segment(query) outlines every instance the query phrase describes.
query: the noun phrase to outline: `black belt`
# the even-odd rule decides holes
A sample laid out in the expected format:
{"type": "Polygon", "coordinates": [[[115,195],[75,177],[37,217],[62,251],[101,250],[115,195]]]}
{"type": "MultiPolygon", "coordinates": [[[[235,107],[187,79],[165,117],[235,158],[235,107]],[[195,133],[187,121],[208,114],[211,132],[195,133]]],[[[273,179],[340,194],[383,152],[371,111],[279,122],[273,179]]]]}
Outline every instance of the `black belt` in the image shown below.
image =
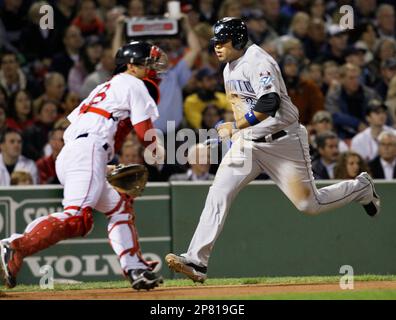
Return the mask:
{"type": "Polygon", "coordinates": [[[258,139],[254,139],[251,141],[258,142],[265,142],[263,143],[271,142],[280,138],[287,135],[287,132],[283,130],[282,130],[270,135],[268,135],[264,137],[258,139]]]}
{"type": "MultiPolygon", "coordinates": [[[[83,138],[89,137],[88,136],[89,134],[87,133],[83,133],[85,134],[80,134],[80,135],[76,137],[76,139],[83,138]]],[[[106,143],[102,146],[105,151],[107,151],[109,147],[109,145],[110,144],[106,143]]]]}

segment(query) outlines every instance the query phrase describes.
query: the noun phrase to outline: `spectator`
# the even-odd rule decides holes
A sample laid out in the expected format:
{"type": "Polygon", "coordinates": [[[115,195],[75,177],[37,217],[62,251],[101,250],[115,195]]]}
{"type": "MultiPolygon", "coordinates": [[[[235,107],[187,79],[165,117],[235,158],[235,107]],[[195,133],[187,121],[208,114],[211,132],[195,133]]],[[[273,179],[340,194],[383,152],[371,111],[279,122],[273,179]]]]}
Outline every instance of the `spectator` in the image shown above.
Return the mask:
{"type": "MultiPolygon", "coordinates": [[[[198,38],[201,49],[201,52],[198,61],[195,62],[195,67],[202,68],[206,67],[212,69],[217,70],[220,68],[220,64],[217,58],[214,53],[213,47],[211,43],[211,39],[213,36],[212,26],[206,23],[199,23],[193,27],[194,31],[198,38]]],[[[220,79],[223,77],[219,77],[220,79]]]]}
{"type": "Polygon", "coordinates": [[[326,12],[326,4],[324,0],[311,0],[309,6],[309,13],[311,17],[311,19],[313,19],[321,21],[329,27],[332,23],[332,18],[326,12]]]}
{"type": "MultiPolygon", "coordinates": [[[[310,143],[310,151],[311,159],[313,160],[317,159],[320,155],[319,154],[316,140],[318,135],[329,131],[334,132],[332,118],[331,114],[327,111],[319,111],[314,114],[311,125],[307,127],[310,133],[309,139],[310,143]]],[[[348,151],[349,149],[348,145],[342,140],[338,138],[338,149],[340,153],[348,151]]]]}
{"type": "Polygon", "coordinates": [[[328,111],[332,114],[335,127],[337,132],[341,138],[352,138],[355,134],[367,128],[365,116],[368,101],[374,98],[379,98],[375,91],[361,84],[359,80],[361,73],[360,68],[351,64],[344,64],[340,70],[341,84],[338,88],[327,94],[325,106],[328,111]]]}
{"type": "Polygon", "coordinates": [[[54,29],[55,33],[55,45],[54,52],[58,53],[64,50],[66,45],[64,42],[64,38],[65,34],[70,27],[73,20],[76,14],[76,8],[77,0],[56,0],[53,7],[54,9],[54,25],[57,27],[54,29]]]}
{"type": "Polygon", "coordinates": [[[61,104],[61,108],[63,112],[62,116],[66,117],[80,104],[81,100],[79,94],[75,93],[76,92],[68,91],[65,97],[64,103],[61,104]]]}
{"type": "Polygon", "coordinates": [[[360,82],[363,84],[371,86],[371,85],[375,83],[376,79],[372,74],[369,69],[366,65],[365,60],[365,55],[367,51],[367,50],[361,47],[356,46],[358,45],[354,45],[346,48],[345,53],[344,51],[344,56],[346,63],[349,63],[359,67],[361,71],[360,82]]]}
{"type": "Polygon", "coordinates": [[[106,14],[110,11],[116,6],[117,2],[117,0],[99,0],[97,1],[98,5],[96,12],[97,17],[102,21],[105,21],[106,19],[106,14]]]}
{"type": "Polygon", "coordinates": [[[287,34],[290,22],[290,18],[285,14],[281,13],[281,9],[280,0],[259,0],[259,5],[261,8],[269,25],[271,25],[277,33],[277,34],[282,35],[287,34]]]}
{"type": "Polygon", "coordinates": [[[379,155],[369,163],[369,164],[373,178],[391,180],[396,179],[396,134],[390,131],[386,131],[381,133],[378,138],[379,144],[379,155]]]}
{"type": "Polygon", "coordinates": [[[145,15],[145,10],[144,3],[140,0],[130,0],[128,4],[128,17],[132,18],[133,17],[144,17],[145,15]]]}
{"type": "Polygon", "coordinates": [[[338,143],[338,138],[336,134],[332,132],[325,132],[317,135],[316,141],[320,157],[312,162],[312,168],[313,174],[315,179],[334,179],[334,168],[336,164],[339,154],[338,143]]]}
{"type": "Polygon", "coordinates": [[[101,20],[96,13],[96,5],[94,0],[82,0],[80,1],[78,14],[71,24],[76,26],[80,29],[81,33],[84,38],[89,36],[94,35],[100,36],[104,31],[104,24],[101,20]]]}
{"type": "Polygon", "coordinates": [[[305,55],[304,48],[302,43],[299,39],[295,38],[287,38],[283,43],[283,56],[292,56],[297,59],[298,62],[301,67],[304,67],[307,63],[307,61],[305,55]]]}
{"type": "Polygon", "coordinates": [[[299,110],[300,122],[303,124],[310,124],[312,117],[317,111],[324,109],[324,98],[319,87],[312,81],[300,77],[300,66],[298,61],[291,55],[285,57],[282,66],[282,70],[286,86],[290,97],[292,101],[297,107],[299,110]]]}
{"type": "Polygon", "coordinates": [[[33,179],[30,173],[26,171],[13,171],[11,175],[10,185],[33,185],[33,179]]]}
{"type": "Polygon", "coordinates": [[[246,22],[249,34],[249,39],[254,43],[260,46],[263,42],[271,41],[278,38],[277,34],[268,24],[264,17],[263,12],[256,10],[249,12],[245,17],[245,22],[246,22]]]}
{"type": "MultiPolygon", "coordinates": [[[[179,61],[161,76],[160,90],[161,94],[161,99],[158,108],[160,116],[158,120],[155,121],[154,126],[165,133],[169,133],[167,126],[168,121],[174,121],[176,129],[181,125],[183,118],[183,99],[182,90],[191,77],[192,68],[197,57],[201,50],[198,39],[191,27],[185,15],[183,21],[184,29],[186,33],[189,51],[186,52],[179,61]],[[170,96],[169,92],[173,92],[170,96]]],[[[171,132],[174,129],[170,128],[171,132]]]]}
{"type": "Polygon", "coordinates": [[[395,8],[391,5],[387,4],[384,4],[380,5],[377,11],[377,24],[378,32],[381,38],[389,37],[390,38],[395,38],[396,35],[395,30],[396,26],[395,21],[395,8]]]}
{"type": "Polygon", "coordinates": [[[111,76],[114,70],[115,66],[114,58],[112,54],[112,50],[113,49],[109,48],[104,49],[104,50],[100,60],[100,64],[97,69],[97,70],[88,75],[85,79],[83,84],[81,88],[80,96],[82,99],[86,98],[91,91],[98,85],[108,80],[111,76]]]}
{"type": "Polygon", "coordinates": [[[120,151],[120,155],[118,161],[121,164],[141,164],[145,165],[148,170],[149,174],[148,181],[164,181],[162,175],[161,170],[164,166],[159,167],[146,164],[144,160],[143,154],[144,150],[140,143],[136,143],[127,139],[122,146],[120,151]]]}
{"type": "Polygon", "coordinates": [[[339,67],[336,62],[332,61],[328,61],[323,64],[323,83],[321,88],[322,92],[325,97],[328,93],[333,91],[340,86],[340,78],[339,67]]]}
{"type": "Polygon", "coordinates": [[[7,128],[6,119],[6,112],[4,107],[0,105],[0,136],[2,136],[5,132],[7,128]]]}
{"type": "Polygon", "coordinates": [[[61,73],[64,79],[68,79],[69,72],[72,67],[79,61],[79,56],[80,50],[84,43],[84,39],[82,38],[80,29],[73,24],[65,29],[65,33],[63,37],[63,41],[65,48],[63,51],[55,55],[52,61],[51,70],[61,73]]]}
{"type": "Polygon", "coordinates": [[[38,172],[35,163],[31,160],[21,155],[22,147],[22,138],[20,132],[16,130],[12,129],[8,129],[5,133],[0,139],[0,146],[1,150],[0,159],[0,186],[9,186],[11,181],[11,176],[14,171],[18,171],[22,170],[31,173],[33,179],[33,183],[36,184],[38,180],[38,172]]]}
{"type": "Polygon", "coordinates": [[[202,1],[198,1],[198,8],[197,8],[199,12],[199,21],[208,23],[212,25],[216,22],[217,18],[217,14],[216,9],[214,5],[214,1],[212,0],[200,0],[202,1]]]}
{"type": "Polygon", "coordinates": [[[19,41],[21,34],[22,30],[25,26],[27,22],[25,18],[26,13],[22,5],[24,1],[20,0],[4,0],[3,4],[0,8],[0,19],[4,25],[6,32],[7,38],[14,47],[19,47],[19,41]]]}
{"type": "Polygon", "coordinates": [[[206,181],[214,179],[214,175],[209,173],[210,167],[210,161],[209,157],[210,157],[207,146],[202,145],[198,144],[191,147],[188,152],[188,162],[190,169],[186,173],[178,174],[174,174],[170,177],[169,181],[206,181]]]}
{"type": "Polygon", "coordinates": [[[352,30],[351,35],[351,39],[350,39],[352,43],[356,43],[356,45],[366,49],[367,51],[365,57],[365,62],[367,63],[371,62],[374,58],[373,54],[378,43],[378,37],[376,29],[372,22],[364,22],[357,25],[355,29],[352,30]]]}
{"type": "Polygon", "coordinates": [[[328,46],[322,54],[322,60],[325,61],[331,60],[335,62],[340,65],[345,62],[344,57],[344,51],[347,46],[348,36],[345,30],[342,29],[339,25],[333,24],[328,29],[328,46]]]}
{"type": "Polygon", "coordinates": [[[308,30],[310,23],[310,17],[307,13],[303,12],[299,11],[301,12],[297,12],[292,18],[292,22],[291,20],[289,35],[300,40],[303,44],[308,38],[308,30]]]}
{"type": "MultiPolygon", "coordinates": [[[[153,16],[157,16],[164,15],[165,11],[165,7],[166,5],[165,1],[161,0],[150,0],[149,3],[149,5],[147,7],[147,15],[153,16]]],[[[201,0],[200,2],[202,2],[201,0]]]]}
{"type": "Polygon", "coordinates": [[[51,147],[52,153],[48,156],[44,156],[36,161],[36,164],[39,172],[40,184],[60,184],[56,174],[55,167],[55,163],[56,159],[64,145],[63,135],[64,133],[64,128],[58,128],[50,131],[48,137],[49,143],[51,147]]]}
{"type": "Polygon", "coordinates": [[[334,179],[341,179],[345,180],[350,179],[354,179],[362,172],[368,172],[368,167],[366,163],[361,156],[357,153],[352,151],[347,151],[349,152],[342,153],[339,158],[334,168],[334,179]]]}
{"type": "Polygon", "coordinates": [[[8,98],[14,93],[20,90],[27,90],[35,95],[37,92],[35,84],[28,80],[26,76],[23,72],[19,65],[16,54],[12,52],[5,52],[1,55],[0,70],[0,86],[6,91],[8,98]]]}
{"type": "Polygon", "coordinates": [[[308,65],[303,71],[302,76],[308,80],[312,81],[313,82],[322,89],[323,83],[323,75],[322,64],[313,62],[308,65]]]}
{"type": "Polygon", "coordinates": [[[355,15],[356,23],[360,23],[362,21],[374,21],[375,17],[375,13],[377,6],[377,1],[375,0],[356,0],[355,3],[355,12],[354,10],[355,15]]]}
{"type": "Polygon", "coordinates": [[[32,4],[29,10],[29,21],[25,28],[22,31],[20,43],[20,47],[27,61],[30,62],[38,61],[44,59],[48,59],[52,56],[54,48],[54,44],[55,38],[54,29],[44,29],[40,27],[40,20],[43,14],[40,12],[40,8],[45,5],[49,4],[45,1],[39,1],[32,4]]]}
{"type": "Polygon", "coordinates": [[[376,91],[383,100],[385,100],[387,96],[389,85],[393,77],[396,76],[396,57],[391,58],[387,59],[382,63],[381,67],[381,71],[380,78],[375,88],[376,91]]]}
{"type": "Polygon", "coordinates": [[[32,102],[30,96],[28,92],[24,90],[19,90],[11,96],[10,101],[9,111],[9,115],[6,121],[7,127],[12,128],[21,132],[26,129],[33,125],[34,121],[33,120],[33,113],[32,102]]]}
{"type": "Polygon", "coordinates": [[[44,153],[44,148],[48,141],[49,132],[53,129],[54,124],[58,117],[58,105],[56,101],[47,100],[42,102],[38,109],[38,113],[37,117],[32,126],[27,129],[23,131],[22,135],[24,143],[23,150],[23,155],[35,161],[42,157],[44,153]]]}
{"type": "Polygon", "coordinates": [[[46,75],[44,83],[45,90],[43,94],[34,101],[33,105],[34,109],[34,113],[37,114],[39,106],[46,100],[51,100],[55,102],[59,105],[61,105],[63,98],[65,90],[65,80],[61,74],[56,72],[51,72],[46,75]]]}
{"type": "Polygon", "coordinates": [[[224,0],[221,5],[218,12],[218,19],[220,19],[224,17],[234,17],[241,18],[242,12],[242,7],[240,1],[236,0],[224,0]]]}
{"type": "Polygon", "coordinates": [[[387,117],[387,108],[380,100],[374,99],[369,102],[366,111],[366,117],[369,127],[364,130],[353,137],[351,143],[351,149],[361,155],[365,161],[370,161],[376,157],[378,153],[378,141],[377,139],[380,133],[384,131],[390,131],[394,129],[385,125],[387,117]]]}
{"type": "Polygon", "coordinates": [[[220,109],[214,105],[212,104],[208,104],[202,112],[202,119],[200,128],[208,130],[214,128],[217,123],[222,120],[222,113],[220,109]]]}
{"type": "Polygon", "coordinates": [[[102,56],[103,52],[103,46],[101,41],[99,37],[95,36],[89,36],[86,41],[81,53],[79,62],[75,64],[72,68],[69,73],[68,80],[68,89],[72,91],[80,94],[80,97],[82,97],[81,91],[84,81],[89,74],[95,71],[95,67],[99,62],[102,56]]]}
{"type": "Polygon", "coordinates": [[[319,60],[318,58],[323,51],[325,50],[326,46],[326,32],[325,25],[323,21],[319,19],[311,19],[310,24],[308,31],[308,36],[304,42],[304,51],[306,54],[307,58],[313,61],[319,60]]]}
{"type": "Polygon", "coordinates": [[[216,77],[216,72],[206,68],[199,70],[196,76],[197,82],[197,92],[191,95],[186,97],[184,104],[184,111],[187,121],[192,128],[197,129],[201,128],[202,116],[203,111],[207,105],[212,104],[217,107],[223,109],[231,109],[231,106],[227,99],[226,95],[223,93],[215,90],[217,82],[216,77]]]}

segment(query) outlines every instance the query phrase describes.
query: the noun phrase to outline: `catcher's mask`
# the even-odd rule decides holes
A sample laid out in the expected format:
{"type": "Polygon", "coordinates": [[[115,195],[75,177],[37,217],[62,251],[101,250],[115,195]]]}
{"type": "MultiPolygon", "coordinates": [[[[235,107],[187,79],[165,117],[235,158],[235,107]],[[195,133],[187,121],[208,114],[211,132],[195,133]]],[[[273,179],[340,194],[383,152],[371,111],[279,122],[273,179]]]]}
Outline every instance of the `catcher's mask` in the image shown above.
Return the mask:
{"type": "Polygon", "coordinates": [[[165,72],[168,66],[168,60],[167,56],[164,51],[157,46],[145,41],[133,41],[121,47],[117,52],[115,57],[116,69],[117,73],[125,70],[128,63],[143,66],[150,70],[160,73],[165,72]]]}

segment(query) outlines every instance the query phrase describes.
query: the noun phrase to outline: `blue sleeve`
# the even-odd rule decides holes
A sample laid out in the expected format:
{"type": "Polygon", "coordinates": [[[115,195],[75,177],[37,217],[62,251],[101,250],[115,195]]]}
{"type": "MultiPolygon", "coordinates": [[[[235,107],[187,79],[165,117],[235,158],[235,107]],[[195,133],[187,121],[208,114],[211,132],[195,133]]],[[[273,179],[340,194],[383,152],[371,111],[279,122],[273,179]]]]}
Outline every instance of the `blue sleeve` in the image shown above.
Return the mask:
{"type": "Polygon", "coordinates": [[[173,70],[176,74],[177,80],[180,87],[182,88],[187,84],[190,79],[192,75],[192,72],[190,68],[187,64],[187,62],[183,59],[181,59],[176,65],[173,70]]]}

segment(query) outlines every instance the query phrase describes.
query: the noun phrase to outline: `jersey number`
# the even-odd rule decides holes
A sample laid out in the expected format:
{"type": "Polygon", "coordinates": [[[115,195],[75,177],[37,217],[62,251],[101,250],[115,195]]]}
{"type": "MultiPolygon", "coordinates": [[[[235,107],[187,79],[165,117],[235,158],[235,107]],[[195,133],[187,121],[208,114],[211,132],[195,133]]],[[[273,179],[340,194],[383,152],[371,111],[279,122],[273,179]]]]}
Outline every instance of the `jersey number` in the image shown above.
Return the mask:
{"type": "Polygon", "coordinates": [[[99,91],[92,99],[89,103],[91,106],[96,104],[102,101],[106,98],[106,92],[110,87],[110,85],[112,84],[108,83],[104,85],[99,91]]]}

